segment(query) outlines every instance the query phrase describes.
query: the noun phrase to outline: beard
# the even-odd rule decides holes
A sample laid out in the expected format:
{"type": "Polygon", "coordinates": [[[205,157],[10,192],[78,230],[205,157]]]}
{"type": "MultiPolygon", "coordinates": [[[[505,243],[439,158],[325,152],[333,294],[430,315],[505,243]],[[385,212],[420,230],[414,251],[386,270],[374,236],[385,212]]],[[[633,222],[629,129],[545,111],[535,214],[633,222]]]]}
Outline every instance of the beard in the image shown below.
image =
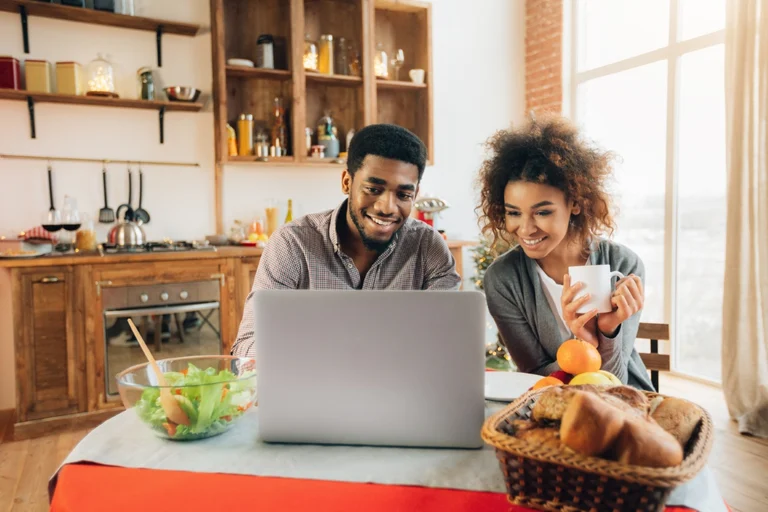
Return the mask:
{"type": "Polygon", "coordinates": [[[372,238],[367,235],[362,221],[355,208],[348,202],[348,206],[347,206],[350,216],[358,231],[364,245],[369,250],[374,251],[380,254],[384,252],[391,244],[397,234],[405,223],[403,222],[388,240],[384,241],[372,238]]]}

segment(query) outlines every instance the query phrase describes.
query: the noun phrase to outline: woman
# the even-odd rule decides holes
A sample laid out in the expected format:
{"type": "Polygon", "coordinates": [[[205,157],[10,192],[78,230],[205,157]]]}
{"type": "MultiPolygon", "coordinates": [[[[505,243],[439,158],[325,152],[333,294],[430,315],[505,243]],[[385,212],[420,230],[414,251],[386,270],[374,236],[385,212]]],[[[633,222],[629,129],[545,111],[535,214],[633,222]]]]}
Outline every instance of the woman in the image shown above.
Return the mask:
{"type": "Polygon", "coordinates": [[[612,234],[614,229],[610,197],[606,190],[606,181],[611,172],[611,156],[588,145],[569,122],[562,118],[554,117],[530,122],[523,128],[498,133],[487,143],[492,155],[484,162],[479,178],[481,187],[480,222],[483,233],[492,236],[494,244],[500,239],[518,245],[496,259],[487,269],[483,283],[488,305],[504,343],[520,372],[548,375],[560,369],[556,361],[557,348],[567,339],[578,338],[596,346],[602,358],[602,369],[611,372],[623,382],[640,389],[653,390],[645,367],[634,347],[644,296],[643,287],[644,267],[639,257],[626,247],[601,237],[603,233],[612,234]],[[599,315],[595,309],[582,315],[575,313],[590,297],[580,292],[583,284],[569,282],[568,266],[607,264],[627,277],[617,282],[611,301],[613,311],[599,315]]]}

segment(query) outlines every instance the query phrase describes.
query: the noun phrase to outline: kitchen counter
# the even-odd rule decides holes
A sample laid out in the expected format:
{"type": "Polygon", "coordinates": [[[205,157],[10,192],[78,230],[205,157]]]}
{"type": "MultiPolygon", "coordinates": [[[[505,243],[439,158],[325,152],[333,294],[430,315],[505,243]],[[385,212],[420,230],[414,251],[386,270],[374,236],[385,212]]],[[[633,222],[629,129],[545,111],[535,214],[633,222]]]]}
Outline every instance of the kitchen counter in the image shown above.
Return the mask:
{"type": "MultiPolygon", "coordinates": [[[[224,246],[214,248],[217,250],[197,250],[158,252],[107,254],[102,255],[98,253],[80,254],[54,254],[31,258],[8,258],[0,259],[0,268],[39,267],[53,266],[107,264],[185,260],[246,257],[262,255],[263,248],[241,246],[224,246]]],[[[477,242],[453,240],[447,242],[459,264],[460,249],[465,246],[477,245],[477,242]]]]}
{"type": "Polygon", "coordinates": [[[48,266],[110,264],[203,259],[231,258],[255,256],[260,256],[264,249],[253,247],[222,246],[214,248],[217,250],[197,250],[135,253],[103,254],[103,256],[98,253],[80,254],[54,254],[30,258],[8,258],[0,259],[0,267],[43,267],[48,266]]]}

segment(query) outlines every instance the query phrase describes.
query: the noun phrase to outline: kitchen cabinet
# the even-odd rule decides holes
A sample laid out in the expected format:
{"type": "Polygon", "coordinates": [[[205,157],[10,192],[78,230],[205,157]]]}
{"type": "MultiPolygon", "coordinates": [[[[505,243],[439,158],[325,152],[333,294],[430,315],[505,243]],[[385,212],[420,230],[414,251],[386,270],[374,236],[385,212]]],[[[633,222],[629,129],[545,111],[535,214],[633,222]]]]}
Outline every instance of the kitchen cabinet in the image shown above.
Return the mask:
{"type": "Polygon", "coordinates": [[[47,268],[15,269],[13,282],[14,322],[16,329],[15,349],[16,353],[17,421],[23,422],[85,411],[85,367],[81,323],[83,308],[82,294],[78,293],[78,274],[73,267],[49,267],[47,268]]]}
{"type": "MultiPolygon", "coordinates": [[[[235,306],[235,278],[226,259],[210,259],[209,260],[163,261],[142,264],[128,263],[101,265],[93,265],[90,269],[89,285],[86,291],[86,299],[89,305],[86,315],[86,332],[85,337],[87,360],[88,390],[88,411],[97,411],[123,407],[119,395],[110,392],[109,385],[117,372],[109,370],[107,366],[108,357],[104,311],[110,307],[105,303],[103,291],[107,289],[128,290],[130,286],[141,291],[140,287],[167,284],[167,290],[175,290],[185,283],[205,282],[214,281],[220,286],[218,328],[222,344],[217,351],[226,355],[237,330],[232,324],[231,311],[235,306]]],[[[162,349],[153,343],[152,337],[145,340],[157,359],[164,357],[162,349]]],[[[153,314],[159,319],[163,312],[159,307],[153,314]]]]}
{"type": "Polygon", "coordinates": [[[256,256],[254,257],[245,257],[238,260],[236,278],[237,298],[236,317],[235,324],[238,329],[243,315],[246,299],[252,288],[260,257],[256,256]]]}

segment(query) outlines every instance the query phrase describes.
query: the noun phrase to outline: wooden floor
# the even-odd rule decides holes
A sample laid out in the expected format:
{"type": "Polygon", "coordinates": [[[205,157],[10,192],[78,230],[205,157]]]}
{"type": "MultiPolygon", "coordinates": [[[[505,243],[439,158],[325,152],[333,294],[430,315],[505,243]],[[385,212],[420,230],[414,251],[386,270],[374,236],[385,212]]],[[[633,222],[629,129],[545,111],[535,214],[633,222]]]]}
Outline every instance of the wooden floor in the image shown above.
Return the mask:
{"type": "MultiPolygon", "coordinates": [[[[716,428],[715,442],[709,463],[720,486],[721,492],[734,512],[760,512],[768,510],[768,440],[739,435],[735,423],[729,420],[724,399],[719,389],[668,375],[662,375],[660,385],[662,393],[687,398],[705,407],[712,415],[716,428]]],[[[13,511],[48,511],[47,480],[73,447],[87,434],[88,430],[77,430],[36,439],[13,442],[9,441],[11,414],[0,412],[0,512],[13,511]]]]}

